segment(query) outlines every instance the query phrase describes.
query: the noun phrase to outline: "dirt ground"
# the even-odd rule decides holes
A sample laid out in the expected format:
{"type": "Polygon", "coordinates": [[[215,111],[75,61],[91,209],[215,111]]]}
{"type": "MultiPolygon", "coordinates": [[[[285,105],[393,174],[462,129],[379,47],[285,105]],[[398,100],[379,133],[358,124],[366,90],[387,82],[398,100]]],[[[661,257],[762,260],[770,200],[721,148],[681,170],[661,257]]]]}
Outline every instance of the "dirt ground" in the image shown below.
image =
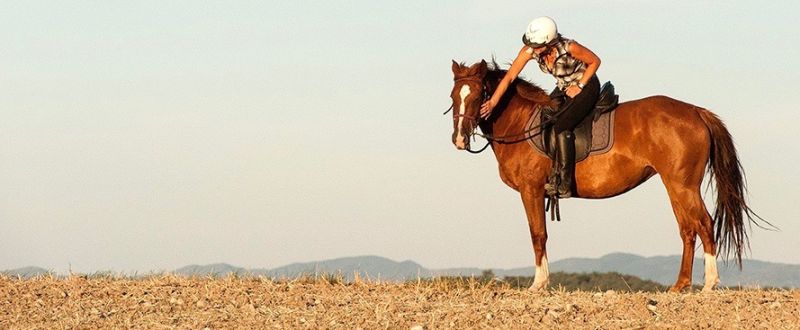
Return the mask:
{"type": "Polygon", "coordinates": [[[498,285],[487,285],[474,282],[457,284],[441,282],[395,283],[333,283],[325,279],[276,282],[261,278],[188,278],[176,276],[162,276],[144,279],[72,276],[65,278],[46,277],[24,280],[0,276],[0,329],[134,328],[143,329],[221,329],[242,328],[309,329],[329,328],[342,329],[400,329],[483,328],[520,329],[543,328],[614,329],[726,329],[735,328],[800,329],[800,290],[784,291],[747,290],[743,291],[720,290],[712,293],[689,292],[683,294],[611,292],[567,292],[556,289],[541,293],[532,293],[498,285]]]}

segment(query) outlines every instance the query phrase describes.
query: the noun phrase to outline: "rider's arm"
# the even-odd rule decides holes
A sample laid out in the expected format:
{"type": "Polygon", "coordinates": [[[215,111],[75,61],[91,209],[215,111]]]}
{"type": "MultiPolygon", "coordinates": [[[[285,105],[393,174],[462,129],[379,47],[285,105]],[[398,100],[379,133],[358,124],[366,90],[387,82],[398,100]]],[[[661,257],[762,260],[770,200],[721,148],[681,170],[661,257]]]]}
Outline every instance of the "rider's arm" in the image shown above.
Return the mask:
{"type": "Polygon", "coordinates": [[[496,106],[500,99],[504,94],[511,82],[515,80],[526,64],[531,58],[532,51],[529,46],[524,46],[520,51],[518,55],[494,92],[491,98],[483,104],[480,111],[482,117],[486,118],[491,112],[495,105],[496,106]]]}
{"type": "Polygon", "coordinates": [[[594,75],[599,67],[601,62],[600,58],[597,55],[587,48],[574,41],[570,42],[568,50],[573,57],[587,64],[587,67],[580,82],[582,86],[586,85],[594,75]]]}

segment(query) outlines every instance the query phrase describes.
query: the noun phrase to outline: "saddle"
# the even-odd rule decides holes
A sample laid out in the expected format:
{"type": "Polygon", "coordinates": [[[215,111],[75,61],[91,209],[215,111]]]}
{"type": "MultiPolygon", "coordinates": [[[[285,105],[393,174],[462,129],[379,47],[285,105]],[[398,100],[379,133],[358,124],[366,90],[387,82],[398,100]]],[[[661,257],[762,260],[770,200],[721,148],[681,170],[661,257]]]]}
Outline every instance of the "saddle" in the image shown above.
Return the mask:
{"type": "MultiPolygon", "coordinates": [[[[615,92],[614,86],[609,82],[605,82],[602,87],[594,109],[573,131],[575,138],[575,164],[591,155],[601,154],[609,151],[613,145],[613,132],[614,110],[617,106],[619,97],[615,92]]],[[[546,155],[551,159],[555,160],[555,152],[556,138],[551,124],[530,131],[528,141],[535,150],[542,154],[546,155]]],[[[547,121],[557,110],[549,107],[543,108],[539,107],[535,112],[525,129],[531,129],[547,121]]]]}

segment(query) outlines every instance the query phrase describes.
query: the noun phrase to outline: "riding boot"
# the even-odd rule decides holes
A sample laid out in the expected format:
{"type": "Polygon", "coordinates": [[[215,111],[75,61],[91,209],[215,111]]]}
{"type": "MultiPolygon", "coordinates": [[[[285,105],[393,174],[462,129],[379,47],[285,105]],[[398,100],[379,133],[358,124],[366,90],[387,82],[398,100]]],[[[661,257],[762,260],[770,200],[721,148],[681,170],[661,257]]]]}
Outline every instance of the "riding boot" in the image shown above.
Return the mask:
{"type": "Polygon", "coordinates": [[[574,134],[570,131],[563,131],[558,135],[557,140],[559,150],[558,154],[559,178],[558,190],[559,198],[568,198],[572,196],[572,189],[575,166],[575,151],[574,134]]]}
{"type": "MultiPolygon", "coordinates": [[[[553,141],[552,149],[553,157],[553,161],[550,173],[544,186],[546,196],[557,197],[558,193],[559,177],[559,171],[563,166],[560,165],[560,157],[558,156],[560,152],[555,132],[550,131],[548,135],[550,135],[548,140],[553,141]]],[[[551,142],[546,141],[544,146],[549,147],[551,142]]],[[[549,149],[547,152],[551,152],[549,149]]]]}

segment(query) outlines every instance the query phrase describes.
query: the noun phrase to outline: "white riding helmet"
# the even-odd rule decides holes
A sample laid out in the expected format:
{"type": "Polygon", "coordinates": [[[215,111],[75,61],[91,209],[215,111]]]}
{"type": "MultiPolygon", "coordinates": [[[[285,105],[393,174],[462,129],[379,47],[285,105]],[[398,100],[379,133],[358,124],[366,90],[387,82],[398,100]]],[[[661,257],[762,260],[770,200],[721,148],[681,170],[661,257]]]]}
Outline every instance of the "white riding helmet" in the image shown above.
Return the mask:
{"type": "Polygon", "coordinates": [[[530,22],[525,33],[522,38],[524,44],[533,47],[540,47],[551,43],[558,38],[558,33],[555,21],[549,17],[544,16],[535,19],[530,22]]]}

